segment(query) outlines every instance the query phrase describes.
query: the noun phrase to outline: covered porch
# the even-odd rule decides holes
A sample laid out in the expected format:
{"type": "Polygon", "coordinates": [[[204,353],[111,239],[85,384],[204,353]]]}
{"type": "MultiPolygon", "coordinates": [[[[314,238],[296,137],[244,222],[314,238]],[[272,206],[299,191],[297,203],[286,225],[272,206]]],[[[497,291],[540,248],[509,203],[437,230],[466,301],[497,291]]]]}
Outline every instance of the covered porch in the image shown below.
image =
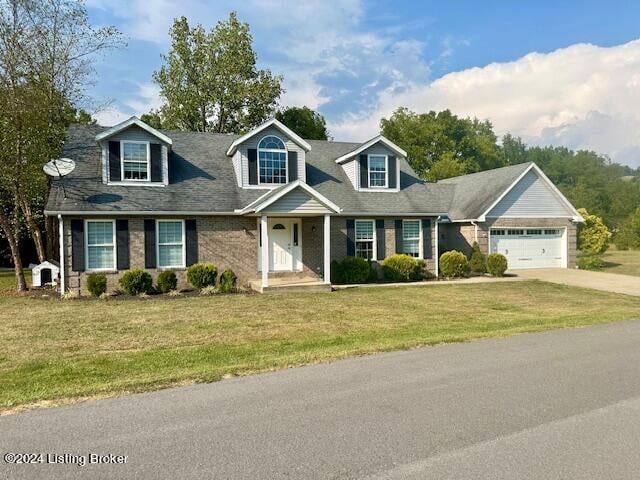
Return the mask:
{"type": "Polygon", "coordinates": [[[303,182],[298,180],[282,187],[270,191],[247,207],[247,214],[257,217],[259,236],[257,244],[258,253],[257,278],[251,282],[252,289],[261,292],[304,290],[331,290],[330,270],[331,254],[331,216],[339,212],[340,208],[303,182]]]}

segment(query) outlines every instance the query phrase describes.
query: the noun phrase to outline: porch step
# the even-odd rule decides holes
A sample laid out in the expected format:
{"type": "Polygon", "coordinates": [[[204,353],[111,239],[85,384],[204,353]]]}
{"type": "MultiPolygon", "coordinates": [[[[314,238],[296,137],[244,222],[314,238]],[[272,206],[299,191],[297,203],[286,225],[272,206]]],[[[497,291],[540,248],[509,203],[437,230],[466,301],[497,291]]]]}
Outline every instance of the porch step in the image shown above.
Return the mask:
{"type": "Polygon", "coordinates": [[[250,285],[253,290],[262,293],[278,293],[301,292],[330,292],[332,289],[330,284],[327,284],[315,277],[302,277],[292,278],[270,278],[268,287],[263,288],[261,280],[254,280],[250,282],[250,285]]]}

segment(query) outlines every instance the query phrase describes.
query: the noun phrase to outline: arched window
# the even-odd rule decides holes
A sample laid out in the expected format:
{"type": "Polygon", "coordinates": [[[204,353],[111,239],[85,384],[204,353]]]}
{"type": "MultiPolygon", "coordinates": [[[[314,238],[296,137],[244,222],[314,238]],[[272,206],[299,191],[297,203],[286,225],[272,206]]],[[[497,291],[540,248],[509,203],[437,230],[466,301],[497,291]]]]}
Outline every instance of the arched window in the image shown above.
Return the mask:
{"type": "Polygon", "coordinates": [[[259,182],[267,184],[280,184],[287,183],[287,151],[284,143],[280,138],[270,135],[263,138],[258,145],[259,173],[259,182]]]}

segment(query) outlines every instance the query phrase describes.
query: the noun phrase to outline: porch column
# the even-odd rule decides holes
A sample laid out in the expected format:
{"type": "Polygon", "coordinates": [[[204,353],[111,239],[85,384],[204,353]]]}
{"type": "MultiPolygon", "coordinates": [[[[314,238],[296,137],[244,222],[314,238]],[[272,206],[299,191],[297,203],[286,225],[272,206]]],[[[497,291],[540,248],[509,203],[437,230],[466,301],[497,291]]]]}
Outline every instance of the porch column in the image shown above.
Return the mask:
{"type": "Polygon", "coordinates": [[[324,283],[329,284],[331,283],[330,274],[330,214],[324,214],[324,243],[323,241],[324,248],[324,283]]]}
{"type": "Polygon", "coordinates": [[[262,215],[261,218],[261,265],[262,283],[262,287],[268,287],[269,258],[268,226],[267,219],[267,215],[262,215]]]}

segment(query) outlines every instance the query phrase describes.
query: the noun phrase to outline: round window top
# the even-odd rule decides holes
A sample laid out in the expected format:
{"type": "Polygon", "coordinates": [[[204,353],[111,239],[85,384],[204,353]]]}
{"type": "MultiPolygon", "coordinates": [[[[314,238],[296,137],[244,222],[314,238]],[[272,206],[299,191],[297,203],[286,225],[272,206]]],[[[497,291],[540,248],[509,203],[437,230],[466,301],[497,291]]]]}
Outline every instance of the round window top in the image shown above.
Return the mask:
{"type": "Polygon", "coordinates": [[[271,135],[266,137],[261,140],[258,146],[259,149],[278,150],[285,150],[285,146],[283,141],[279,138],[275,136],[271,135]]]}
{"type": "Polygon", "coordinates": [[[283,230],[285,229],[284,225],[283,225],[279,223],[274,225],[273,230],[283,230]]]}

